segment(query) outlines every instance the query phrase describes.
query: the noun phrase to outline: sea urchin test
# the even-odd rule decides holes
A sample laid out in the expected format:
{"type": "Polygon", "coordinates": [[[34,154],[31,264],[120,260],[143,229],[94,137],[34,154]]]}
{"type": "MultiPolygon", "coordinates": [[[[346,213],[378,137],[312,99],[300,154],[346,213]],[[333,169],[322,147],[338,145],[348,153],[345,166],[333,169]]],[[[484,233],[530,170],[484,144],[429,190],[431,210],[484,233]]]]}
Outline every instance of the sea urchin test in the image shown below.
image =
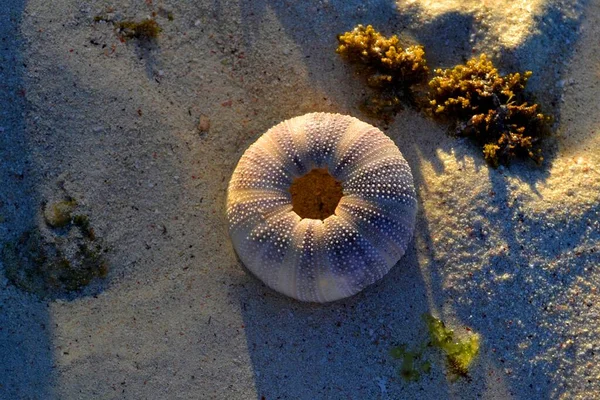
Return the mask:
{"type": "Polygon", "coordinates": [[[226,210],[230,233],[235,250],[246,267],[267,285],[277,291],[301,301],[328,302],[351,296],[383,277],[404,254],[413,234],[417,204],[412,174],[408,165],[396,145],[379,129],[350,116],[324,113],[312,113],[284,121],[270,129],[248,148],[240,160],[229,183],[226,210]]]}

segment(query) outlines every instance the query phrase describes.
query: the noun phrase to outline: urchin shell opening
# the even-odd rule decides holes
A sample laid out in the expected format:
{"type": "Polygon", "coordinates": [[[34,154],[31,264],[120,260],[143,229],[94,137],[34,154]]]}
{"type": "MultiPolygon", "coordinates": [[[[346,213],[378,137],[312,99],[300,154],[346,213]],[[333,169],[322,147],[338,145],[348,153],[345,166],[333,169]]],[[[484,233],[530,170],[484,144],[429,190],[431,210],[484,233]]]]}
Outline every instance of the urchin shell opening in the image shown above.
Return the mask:
{"type": "Polygon", "coordinates": [[[339,202],[343,196],[343,190],[341,182],[335,179],[326,168],[315,168],[304,175],[294,179],[289,189],[291,194],[293,210],[299,216],[303,219],[306,218],[324,220],[334,214],[339,202]]]}

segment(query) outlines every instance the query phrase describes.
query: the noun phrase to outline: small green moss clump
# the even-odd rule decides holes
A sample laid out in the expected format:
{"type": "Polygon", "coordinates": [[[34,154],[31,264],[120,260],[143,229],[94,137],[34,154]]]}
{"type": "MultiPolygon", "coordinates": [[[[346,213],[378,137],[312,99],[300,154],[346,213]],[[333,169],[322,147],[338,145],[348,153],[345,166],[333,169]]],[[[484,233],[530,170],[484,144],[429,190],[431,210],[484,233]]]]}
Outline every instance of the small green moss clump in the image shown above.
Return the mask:
{"type": "Polygon", "coordinates": [[[125,40],[133,39],[146,40],[153,40],[157,38],[162,31],[162,29],[158,23],[153,19],[147,19],[142,21],[138,21],[128,20],[119,22],[115,24],[119,36],[125,40]]]}
{"type": "Polygon", "coordinates": [[[540,164],[542,160],[541,151],[537,146],[541,138],[546,132],[550,118],[540,112],[537,104],[529,104],[522,98],[527,81],[532,73],[528,71],[522,74],[514,72],[503,77],[483,53],[479,58],[473,58],[464,65],[459,65],[451,69],[435,69],[436,76],[429,82],[430,92],[430,109],[433,115],[452,121],[455,125],[455,131],[459,135],[471,137],[483,145],[484,158],[492,165],[508,164],[511,159],[519,155],[526,155],[540,164]]]}
{"type": "Polygon", "coordinates": [[[455,338],[452,330],[447,328],[441,320],[435,318],[429,314],[424,314],[423,318],[427,326],[429,333],[429,339],[420,345],[419,349],[412,351],[408,351],[405,343],[390,349],[390,354],[393,358],[403,360],[399,370],[399,375],[407,381],[418,381],[423,373],[429,373],[431,370],[431,362],[424,357],[425,349],[433,347],[439,348],[444,351],[448,365],[453,377],[467,377],[469,367],[478,353],[479,349],[479,336],[475,334],[470,335],[468,338],[460,340],[455,338]]]}
{"type": "Polygon", "coordinates": [[[338,36],[339,45],[336,52],[349,61],[361,66],[360,72],[367,77],[367,84],[371,87],[379,90],[379,95],[362,106],[363,111],[374,116],[380,116],[397,110],[402,97],[410,97],[409,86],[423,81],[427,78],[428,70],[423,47],[419,45],[415,45],[403,48],[398,37],[394,35],[388,38],[379,33],[370,25],[366,26],[358,25],[353,30],[338,36]]]}
{"type": "Polygon", "coordinates": [[[74,209],[77,205],[76,200],[70,200],[55,202],[48,204],[44,207],[44,218],[47,224],[52,227],[57,228],[63,227],[67,225],[71,222],[71,214],[74,209]]]}
{"type": "Polygon", "coordinates": [[[461,340],[454,337],[454,331],[450,329],[446,328],[445,324],[440,320],[428,314],[424,314],[423,316],[428,328],[430,336],[430,343],[435,347],[439,348],[445,352],[450,371],[457,376],[467,376],[468,369],[479,351],[479,336],[475,334],[470,335],[469,337],[461,340]]]}

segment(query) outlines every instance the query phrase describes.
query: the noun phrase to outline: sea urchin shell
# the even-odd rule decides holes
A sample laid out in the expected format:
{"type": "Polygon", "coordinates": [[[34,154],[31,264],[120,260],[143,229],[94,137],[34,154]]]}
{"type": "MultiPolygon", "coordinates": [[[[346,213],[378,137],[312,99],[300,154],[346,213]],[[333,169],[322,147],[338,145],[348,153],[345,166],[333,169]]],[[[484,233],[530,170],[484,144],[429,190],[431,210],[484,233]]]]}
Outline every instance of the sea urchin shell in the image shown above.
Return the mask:
{"type": "Polygon", "coordinates": [[[353,117],[336,114],[311,113],[285,121],[271,128],[246,150],[233,173],[228,189],[226,210],[231,238],[238,255],[247,268],[274,290],[302,301],[327,302],[351,296],[384,276],[404,254],[413,234],[417,205],[412,175],[409,167],[396,145],[380,130],[353,117]],[[331,175],[332,181],[341,183],[343,194],[333,214],[323,219],[303,218],[293,209],[290,188],[294,181],[316,170],[331,175]]]}

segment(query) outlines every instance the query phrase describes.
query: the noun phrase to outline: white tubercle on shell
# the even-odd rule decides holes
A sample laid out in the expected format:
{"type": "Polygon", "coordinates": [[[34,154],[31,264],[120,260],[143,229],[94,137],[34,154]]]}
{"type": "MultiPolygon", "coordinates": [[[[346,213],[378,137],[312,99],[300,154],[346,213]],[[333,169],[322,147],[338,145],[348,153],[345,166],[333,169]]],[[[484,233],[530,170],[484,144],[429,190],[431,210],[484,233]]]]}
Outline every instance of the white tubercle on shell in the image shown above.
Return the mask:
{"type": "Polygon", "coordinates": [[[312,113],[284,121],[270,129],[248,148],[240,160],[229,183],[226,210],[230,233],[235,250],[246,267],[272,289],[301,301],[328,302],[351,296],[380,279],[393,267],[404,254],[413,234],[417,207],[417,201],[410,168],[395,144],[380,130],[353,117],[338,114],[312,113]],[[343,193],[334,214],[324,220],[301,218],[292,208],[292,201],[289,189],[294,179],[302,176],[316,168],[326,168],[331,176],[342,183],[343,193]]]}

